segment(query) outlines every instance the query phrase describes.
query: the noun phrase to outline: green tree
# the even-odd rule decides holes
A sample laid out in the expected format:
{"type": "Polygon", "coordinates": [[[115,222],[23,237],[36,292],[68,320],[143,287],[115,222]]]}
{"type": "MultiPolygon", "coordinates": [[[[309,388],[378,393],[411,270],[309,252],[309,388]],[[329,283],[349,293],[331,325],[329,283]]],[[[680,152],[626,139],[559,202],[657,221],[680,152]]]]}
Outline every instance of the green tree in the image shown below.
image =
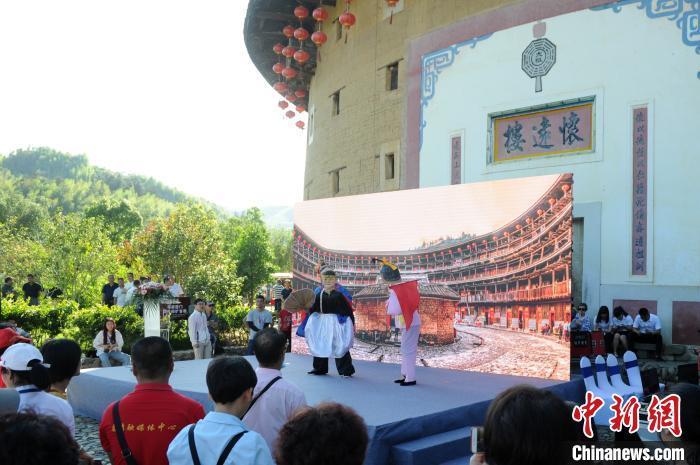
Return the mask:
{"type": "Polygon", "coordinates": [[[263,220],[262,212],[257,207],[248,210],[240,217],[230,219],[224,227],[224,236],[227,243],[226,248],[237,261],[237,274],[245,280],[242,287],[242,293],[250,305],[259,287],[270,281],[270,275],[274,270],[273,257],[269,234],[263,220]]]}
{"type": "Polygon", "coordinates": [[[270,228],[270,240],[273,257],[273,262],[277,271],[284,272],[292,271],[292,252],[293,238],[291,229],[277,228],[270,228]]]}
{"type": "Polygon", "coordinates": [[[184,283],[187,290],[187,281],[195,270],[220,258],[222,254],[222,242],[217,217],[213,210],[207,208],[200,204],[191,203],[178,205],[174,211],[166,218],[154,220],[147,225],[145,229],[136,235],[133,241],[133,251],[136,256],[140,256],[149,270],[160,275],[167,273],[173,275],[184,283]]]}
{"type": "Polygon", "coordinates": [[[100,222],[94,218],[86,218],[76,214],[57,214],[47,228],[45,242],[47,251],[46,268],[41,276],[44,287],[55,286],[63,290],[65,296],[76,301],[83,307],[99,301],[101,284],[108,274],[121,271],[117,259],[117,249],[103,230],[100,222]]]}
{"type": "Polygon", "coordinates": [[[213,301],[219,307],[228,308],[236,306],[241,304],[241,290],[244,280],[236,275],[236,263],[228,257],[222,256],[221,258],[210,263],[204,264],[197,268],[187,280],[187,289],[190,296],[213,301]]]}
{"type": "Polygon", "coordinates": [[[0,273],[2,277],[11,276],[15,279],[15,289],[19,291],[23,282],[24,277],[30,273],[40,275],[43,271],[47,258],[47,254],[46,250],[41,243],[31,239],[22,233],[17,233],[16,229],[0,223],[0,273]]]}
{"type": "Polygon", "coordinates": [[[126,200],[113,200],[108,198],[104,198],[91,205],[85,212],[85,216],[89,218],[99,218],[107,229],[107,233],[114,243],[121,243],[132,238],[135,233],[143,226],[143,221],[139,212],[126,200]]]}

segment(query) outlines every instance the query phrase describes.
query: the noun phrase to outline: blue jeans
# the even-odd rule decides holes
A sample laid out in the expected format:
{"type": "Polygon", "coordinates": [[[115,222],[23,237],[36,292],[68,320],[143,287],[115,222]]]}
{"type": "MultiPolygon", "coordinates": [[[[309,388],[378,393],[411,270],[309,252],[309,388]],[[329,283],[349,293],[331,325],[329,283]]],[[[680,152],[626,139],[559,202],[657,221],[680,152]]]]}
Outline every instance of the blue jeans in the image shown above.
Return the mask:
{"type": "Polygon", "coordinates": [[[102,367],[111,367],[110,358],[120,362],[123,366],[130,365],[130,357],[126,354],[120,351],[113,351],[108,353],[104,352],[99,355],[99,358],[101,362],[102,367]]]}

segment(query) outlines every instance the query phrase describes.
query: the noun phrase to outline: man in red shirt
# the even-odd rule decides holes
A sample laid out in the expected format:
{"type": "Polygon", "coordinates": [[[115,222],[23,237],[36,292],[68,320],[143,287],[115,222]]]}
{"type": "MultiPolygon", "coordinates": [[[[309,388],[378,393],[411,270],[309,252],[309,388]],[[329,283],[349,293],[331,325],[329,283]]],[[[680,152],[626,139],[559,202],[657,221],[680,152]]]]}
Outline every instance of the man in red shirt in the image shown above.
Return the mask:
{"type": "Polygon", "coordinates": [[[160,337],[147,337],[138,341],[132,348],[132,370],[137,380],[135,390],[118,401],[118,412],[126,443],[127,455],[129,450],[133,461],[124,459],[124,449],[119,441],[114,419],[114,404],[109,405],[103,415],[99,430],[102,447],[109,456],[113,465],[168,465],[167,450],[170,443],[180,430],[186,426],[196,422],[205,416],[204,408],[197,402],[174,392],[168,381],[174,368],[172,350],[168,342],[160,337]]]}

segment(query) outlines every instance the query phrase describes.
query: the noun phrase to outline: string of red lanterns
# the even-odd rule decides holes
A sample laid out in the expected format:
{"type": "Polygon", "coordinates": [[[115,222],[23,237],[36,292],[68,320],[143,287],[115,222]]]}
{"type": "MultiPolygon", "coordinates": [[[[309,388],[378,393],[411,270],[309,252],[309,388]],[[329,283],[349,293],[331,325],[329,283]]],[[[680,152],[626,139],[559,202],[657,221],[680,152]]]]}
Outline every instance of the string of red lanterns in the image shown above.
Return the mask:
{"type": "MultiPolygon", "coordinates": [[[[327,42],[327,36],[322,30],[322,23],[328,20],[329,14],[327,10],[320,5],[311,12],[311,16],[316,23],[312,34],[304,26],[304,20],[309,17],[309,9],[302,5],[297,5],[293,11],[294,17],[299,20],[298,28],[290,24],[284,26],[281,32],[287,40],[287,44],[278,43],[273,46],[273,51],[278,57],[278,62],[274,64],[272,68],[273,72],[279,76],[279,80],[272,87],[285,98],[277,104],[283,110],[287,110],[284,115],[290,119],[305,111],[307,107],[301,102],[295,106],[296,113],[289,108],[289,103],[293,104],[300,99],[304,99],[308,94],[305,88],[294,88],[290,86],[291,82],[297,78],[297,82],[304,82],[301,74],[303,70],[303,65],[309,61],[311,57],[309,52],[304,49],[305,41],[310,39],[318,48],[327,42]],[[299,42],[297,49],[293,42],[293,38],[299,42]],[[293,62],[297,63],[301,69],[294,68],[293,62]],[[280,59],[285,57],[285,63],[280,59]]],[[[345,12],[341,16],[340,22],[346,30],[346,43],[347,41],[347,31],[355,22],[355,16],[348,11],[351,0],[346,0],[345,12]]],[[[305,124],[301,119],[294,123],[300,129],[305,129],[305,124]]],[[[320,50],[317,58],[320,62],[320,50]]]]}

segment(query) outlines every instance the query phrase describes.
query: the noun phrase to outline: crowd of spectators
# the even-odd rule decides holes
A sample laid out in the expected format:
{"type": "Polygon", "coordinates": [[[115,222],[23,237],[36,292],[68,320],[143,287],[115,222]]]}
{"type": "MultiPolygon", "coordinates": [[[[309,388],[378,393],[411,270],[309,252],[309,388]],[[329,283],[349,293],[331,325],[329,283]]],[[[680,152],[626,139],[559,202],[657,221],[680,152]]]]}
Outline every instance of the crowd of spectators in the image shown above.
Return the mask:
{"type": "Polygon", "coordinates": [[[606,352],[619,356],[625,351],[634,349],[636,344],[652,344],[655,349],[655,355],[657,359],[661,358],[663,346],[660,319],[646,308],[642,307],[634,318],[621,306],[616,306],[611,317],[608,306],[601,306],[594,320],[588,314],[588,307],[586,303],[580,303],[577,308],[570,325],[572,334],[577,333],[589,334],[597,330],[602,333],[606,352]]]}

